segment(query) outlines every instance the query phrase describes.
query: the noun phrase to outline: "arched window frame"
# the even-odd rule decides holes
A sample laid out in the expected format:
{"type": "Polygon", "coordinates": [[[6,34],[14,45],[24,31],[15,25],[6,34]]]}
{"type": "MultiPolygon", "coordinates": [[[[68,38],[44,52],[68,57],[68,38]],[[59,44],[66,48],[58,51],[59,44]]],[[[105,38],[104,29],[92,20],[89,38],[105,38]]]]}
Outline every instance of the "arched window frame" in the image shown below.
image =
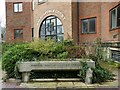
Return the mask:
{"type": "Polygon", "coordinates": [[[39,31],[39,36],[41,39],[45,39],[46,40],[48,38],[54,39],[55,41],[59,42],[64,40],[64,30],[63,25],[61,21],[58,17],[54,16],[50,16],[46,18],[45,18],[41,24],[39,31]]]}

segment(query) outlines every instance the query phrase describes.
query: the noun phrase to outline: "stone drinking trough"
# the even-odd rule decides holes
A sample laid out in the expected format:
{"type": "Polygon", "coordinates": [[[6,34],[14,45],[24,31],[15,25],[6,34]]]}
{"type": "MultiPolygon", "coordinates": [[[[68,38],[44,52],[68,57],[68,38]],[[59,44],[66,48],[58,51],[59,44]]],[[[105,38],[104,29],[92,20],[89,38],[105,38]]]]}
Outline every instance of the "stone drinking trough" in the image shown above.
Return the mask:
{"type": "MultiPolygon", "coordinates": [[[[18,65],[19,72],[23,73],[22,74],[22,78],[23,82],[28,82],[29,80],[30,72],[33,71],[37,70],[42,71],[42,70],[46,71],[44,70],[48,71],[52,70],[50,71],[56,71],[54,70],[59,71],[65,70],[68,71],[66,70],[71,71],[76,70],[80,70],[81,67],[82,69],[81,61],[84,62],[88,63],[87,64],[90,68],[88,69],[93,68],[95,68],[95,62],[91,60],[85,60],[87,61],[80,59],[75,59],[77,60],[69,61],[34,61],[24,62],[20,62],[16,65],[18,65]]],[[[88,76],[90,75],[85,75],[88,76]]],[[[88,83],[87,81],[86,83],[88,83]]]]}

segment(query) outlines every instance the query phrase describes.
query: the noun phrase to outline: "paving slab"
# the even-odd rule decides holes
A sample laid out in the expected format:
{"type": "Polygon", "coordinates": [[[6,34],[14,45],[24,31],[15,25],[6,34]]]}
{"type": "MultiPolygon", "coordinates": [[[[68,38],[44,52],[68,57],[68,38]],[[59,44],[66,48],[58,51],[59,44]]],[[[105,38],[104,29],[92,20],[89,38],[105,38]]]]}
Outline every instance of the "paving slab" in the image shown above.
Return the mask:
{"type": "Polygon", "coordinates": [[[69,88],[73,88],[74,86],[73,82],[58,82],[57,85],[57,87],[64,87],[69,88]]]}
{"type": "Polygon", "coordinates": [[[79,88],[87,88],[87,85],[85,83],[81,82],[74,82],[74,87],[79,88]]]}
{"type": "Polygon", "coordinates": [[[20,86],[27,88],[56,88],[56,82],[32,82],[28,83],[21,83],[20,86]]]}

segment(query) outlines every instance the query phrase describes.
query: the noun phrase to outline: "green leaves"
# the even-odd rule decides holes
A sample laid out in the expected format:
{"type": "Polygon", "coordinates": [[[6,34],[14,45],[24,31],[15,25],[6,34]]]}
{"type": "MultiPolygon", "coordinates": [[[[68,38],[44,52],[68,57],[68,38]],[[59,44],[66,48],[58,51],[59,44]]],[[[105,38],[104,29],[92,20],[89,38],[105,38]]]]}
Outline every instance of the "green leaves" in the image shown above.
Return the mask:
{"type": "MultiPolygon", "coordinates": [[[[104,82],[108,80],[113,80],[113,76],[114,76],[112,73],[105,69],[101,67],[97,61],[94,62],[96,62],[96,66],[95,69],[93,68],[92,67],[93,73],[92,83],[99,83],[104,82]]],[[[84,82],[85,82],[86,74],[87,69],[89,68],[85,62],[83,63],[82,64],[82,68],[81,68],[78,76],[83,79],[81,80],[84,82]]]]}
{"type": "Polygon", "coordinates": [[[37,55],[33,53],[37,52],[33,50],[29,48],[28,49],[29,45],[27,44],[19,44],[21,45],[17,45],[13,47],[9,48],[10,49],[3,54],[2,65],[2,69],[6,71],[8,76],[10,77],[14,77],[15,73],[14,70],[16,63],[16,62],[24,60],[25,61],[32,61],[33,59],[33,58],[37,57],[37,55]]]}

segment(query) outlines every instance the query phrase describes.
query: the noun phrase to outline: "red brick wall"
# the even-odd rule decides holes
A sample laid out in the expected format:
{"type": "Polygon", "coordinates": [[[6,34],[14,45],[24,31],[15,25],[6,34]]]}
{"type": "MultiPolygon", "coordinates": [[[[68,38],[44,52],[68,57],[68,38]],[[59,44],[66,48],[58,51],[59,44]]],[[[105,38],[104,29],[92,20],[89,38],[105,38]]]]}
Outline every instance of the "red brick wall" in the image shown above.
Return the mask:
{"type": "Polygon", "coordinates": [[[7,30],[6,35],[7,33],[6,37],[7,41],[6,39],[7,42],[15,41],[19,41],[20,40],[16,40],[14,38],[14,29],[23,29],[23,39],[20,39],[21,42],[22,41],[31,41],[32,39],[32,29],[33,25],[32,14],[33,16],[32,9],[32,4],[29,2],[23,2],[23,10],[22,12],[14,13],[14,11],[13,2],[6,2],[6,25],[7,29],[6,32],[7,30]]]}
{"type": "Polygon", "coordinates": [[[78,9],[77,4],[75,1],[74,3],[68,2],[60,2],[62,3],[54,2],[48,2],[38,5],[38,3],[35,3],[35,9],[33,13],[32,8],[32,3],[30,2],[24,2],[23,5],[23,12],[21,13],[14,13],[13,10],[13,4],[12,2],[8,2],[7,1],[6,6],[7,28],[7,33],[6,38],[7,36],[7,41],[17,41],[15,40],[14,39],[14,29],[23,29],[23,40],[21,41],[31,41],[32,39],[32,29],[34,26],[34,36],[37,38],[39,38],[39,30],[41,22],[48,16],[50,15],[54,15],[58,17],[62,22],[64,27],[64,38],[66,39],[70,39],[72,38],[77,45],[78,41],[79,43],[86,42],[93,42],[97,39],[95,38],[101,37],[102,39],[102,41],[118,41],[118,40],[120,36],[120,30],[118,29],[111,31],[110,30],[110,23],[109,10],[118,5],[118,3],[112,2],[113,3],[95,2],[80,2],[79,5],[79,12],[78,9]],[[90,18],[92,17],[96,17],[96,33],[94,34],[84,34],[80,33],[82,32],[81,25],[82,25],[81,20],[83,19],[90,18]],[[44,14],[44,13],[49,10],[57,10],[61,12],[64,16],[65,18],[63,21],[63,17],[62,19],[61,14],[52,13],[44,14]],[[116,35],[116,36],[114,39],[113,37],[116,35]]]}
{"type": "Polygon", "coordinates": [[[96,40],[96,38],[100,38],[99,37],[101,38],[103,42],[110,41],[118,41],[120,33],[120,31],[119,33],[120,29],[116,29],[112,31],[110,31],[110,13],[109,11],[113,8],[118,5],[118,2],[110,2],[112,3],[108,2],[88,2],[90,3],[86,2],[81,2],[79,6],[79,20],[80,18],[79,24],[80,38],[80,42],[79,40],[80,44],[82,42],[92,42],[96,40]],[[82,32],[81,23],[82,25],[81,20],[81,19],[90,18],[92,17],[96,17],[97,18],[96,23],[96,33],[94,34],[84,34],[80,33],[82,32]],[[116,36],[114,39],[115,34],[116,36]]]}
{"type": "Polygon", "coordinates": [[[100,37],[100,11],[101,13],[100,8],[100,3],[98,2],[81,2],[79,5],[79,27],[80,37],[79,35],[80,39],[79,43],[80,41],[80,43],[85,42],[91,42],[96,41],[94,40],[98,37],[100,37]],[[82,25],[81,27],[82,23],[81,20],[84,19],[89,18],[93,18],[91,17],[96,17],[96,33],[94,34],[82,34],[82,25]]]}
{"type": "Polygon", "coordinates": [[[78,27],[79,23],[79,10],[78,12],[79,8],[78,10],[79,4],[80,3],[73,2],[72,5],[72,10],[71,8],[72,16],[72,37],[74,41],[75,44],[80,44],[78,43],[79,41],[79,25],[78,27]]]}
{"type": "Polygon", "coordinates": [[[107,41],[118,41],[118,36],[119,32],[118,32],[120,29],[115,29],[111,31],[110,30],[110,10],[119,4],[116,2],[112,3],[114,2],[105,2],[107,3],[102,3],[101,6],[101,35],[102,41],[106,42],[107,41]],[[114,39],[115,34],[116,36],[114,39]]]}
{"type": "Polygon", "coordinates": [[[64,31],[64,39],[71,39],[72,37],[72,22],[71,7],[71,2],[46,2],[42,4],[38,4],[36,1],[35,5],[34,16],[34,28],[35,32],[34,34],[35,38],[39,38],[39,29],[42,22],[46,17],[53,15],[57,16],[61,21],[63,23],[64,31]],[[53,12],[49,12],[50,9],[50,11],[52,10],[59,11],[59,13],[53,12]],[[62,13],[64,15],[65,19],[62,17],[62,13]],[[48,12],[47,13],[47,14],[44,13],[48,12]]]}

